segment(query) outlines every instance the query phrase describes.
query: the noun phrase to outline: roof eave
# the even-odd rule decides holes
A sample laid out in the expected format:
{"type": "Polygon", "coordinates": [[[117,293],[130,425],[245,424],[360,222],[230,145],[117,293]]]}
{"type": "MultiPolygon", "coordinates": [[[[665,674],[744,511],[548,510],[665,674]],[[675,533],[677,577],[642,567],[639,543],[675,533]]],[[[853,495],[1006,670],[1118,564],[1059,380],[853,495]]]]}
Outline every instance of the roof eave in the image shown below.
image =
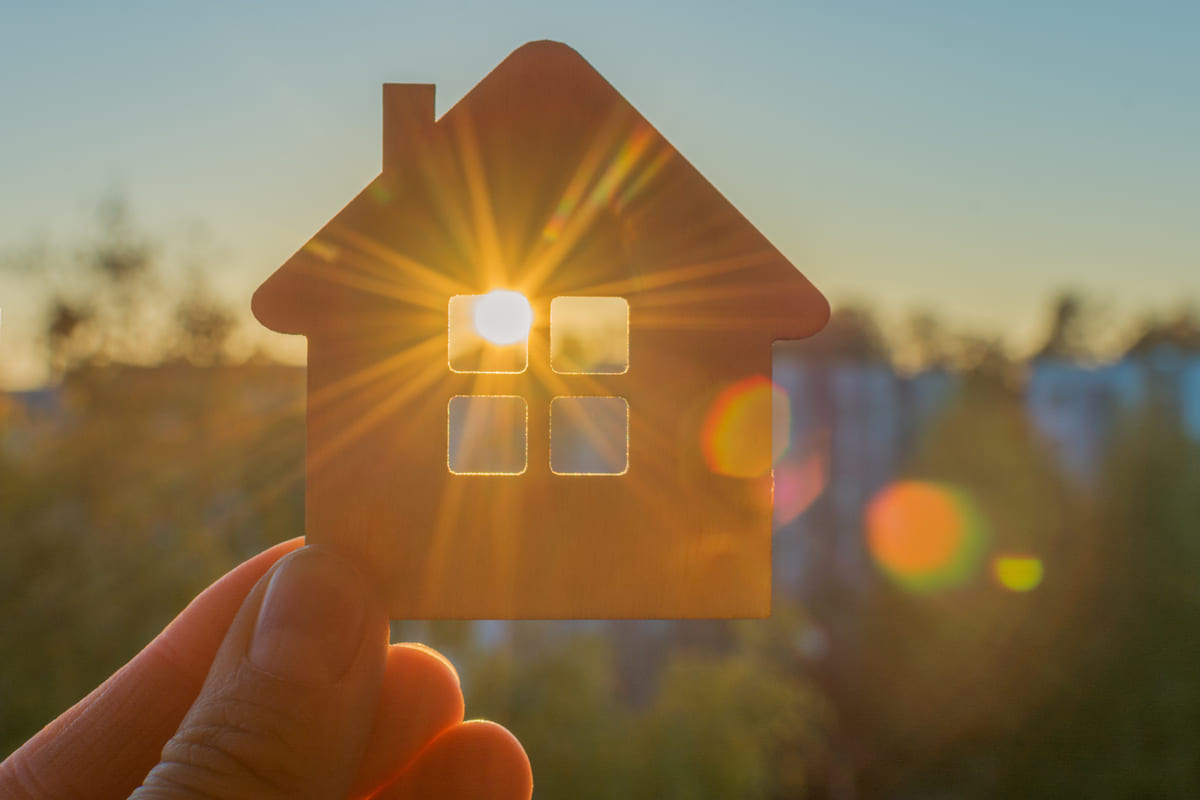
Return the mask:
{"type": "Polygon", "coordinates": [[[268,329],[281,333],[294,334],[304,334],[308,332],[311,309],[298,298],[299,292],[293,276],[298,269],[297,262],[304,258],[303,250],[290,258],[265,280],[255,291],[251,299],[251,310],[257,320],[268,329]]]}

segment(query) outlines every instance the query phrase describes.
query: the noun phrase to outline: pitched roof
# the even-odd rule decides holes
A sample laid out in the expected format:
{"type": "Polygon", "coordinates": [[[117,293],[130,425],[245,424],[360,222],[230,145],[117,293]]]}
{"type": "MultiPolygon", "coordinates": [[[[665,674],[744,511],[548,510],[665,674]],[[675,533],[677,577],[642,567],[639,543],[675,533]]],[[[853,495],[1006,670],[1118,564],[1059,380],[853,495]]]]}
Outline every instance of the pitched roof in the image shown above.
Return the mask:
{"type": "Polygon", "coordinates": [[[638,294],[656,310],[655,324],[685,328],[761,328],[796,339],[818,331],[829,315],[822,295],[609,84],[575,51],[561,43],[542,41],[524,45],[509,56],[439,120],[433,119],[433,86],[392,84],[385,87],[384,167],[381,175],[261,286],[252,303],[256,315],[267,326],[283,332],[306,333],[400,303],[444,315],[447,296],[506,286],[536,297],[558,294],[638,294]]]}

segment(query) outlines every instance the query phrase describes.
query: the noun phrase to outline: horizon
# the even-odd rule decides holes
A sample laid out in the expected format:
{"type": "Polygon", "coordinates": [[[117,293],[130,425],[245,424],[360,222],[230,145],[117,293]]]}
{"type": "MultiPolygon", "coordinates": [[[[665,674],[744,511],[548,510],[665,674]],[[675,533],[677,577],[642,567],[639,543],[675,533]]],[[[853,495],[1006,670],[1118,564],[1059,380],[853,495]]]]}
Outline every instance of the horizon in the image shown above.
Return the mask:
{"type": "MultiPolygon", "coordinates": [[[[71,245],[86,234],[88,211],[107,196],[127,199],[137,229],[166,244],[176,266],[200,258],[217,293],[248,311],[249,293],[378,173],[383,82],[435,82],[440,116],[511,51],[528,40],[551,37],[573,46],[838,307],[868,301],[889,328],[917,310],[932,310],[953,328],[996,333],[1012,353],[1028,353],[1043,333],[1049,299],[1064,288],[1098,299],[1121,334],[1147,312],[1170,313],[1200,297],[1200,250],[1194,217],[1200,205],[1200,106],[1200,52],[1190,45],[1200,28],[1200,7],[1184,2],[1047,10],[1031,2],[968,11],[936,3],[904,11],[879,3],[840,9],[772,7],[765,13],[683,6],[570,9],[528,0],[501,14],[483,3],[406,13],[371,1],[357,4],[358,13],[278,4],[238,10],[218,4],[185,11],[35,6],[0,12],[7,40],[0,50],[0,101],[9,116],[0,134],[5,191],[0,193],[0,258],[41,241],[71,245]]],[[[40,311],[24,276],[0,270],[0,385],[10,389],[39,382],[34,336],[40,311]]],[[[274,351],[303,355],[303,339],[260,332],[274,351]]]]}

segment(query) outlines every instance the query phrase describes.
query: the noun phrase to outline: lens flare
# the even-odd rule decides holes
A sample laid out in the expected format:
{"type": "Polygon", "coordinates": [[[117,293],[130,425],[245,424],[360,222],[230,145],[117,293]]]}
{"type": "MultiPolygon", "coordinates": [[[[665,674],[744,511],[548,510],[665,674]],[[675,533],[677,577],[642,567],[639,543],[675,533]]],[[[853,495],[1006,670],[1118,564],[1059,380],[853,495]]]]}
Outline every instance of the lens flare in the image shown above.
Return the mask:
{"type": "Polygon", "coordinates": [[[714,401],[704,421],[701,432],[702,451],[707,465],[714,473],[736,477],[756,477],[765,474],[785,452],[791,437],[791,417],[787,393],[763,375],[756,375],[737,382],[723,390],[714,401]]]}
{"type": "Polygon", "coordinates": [[[496,345],[508,345],[517,343],[527,338],[533,321],[533,312],[528,300],[518,292],[506,290],[495,290],[477,300],[474,307],[473,322],[476,331],[480,336],[496,345]]]}
{"type": "Polygon", "coordinates": [[[1043,578],[1044,570],[1042,561],[1036,557],[1025,555],[999,555],[992,562],[993,575],[1000,586],[1013,592],[1021,593],[1031,591],[1040,585],[1043,578]]]}
{"type": "Polygon", "coordinates": [[[982,557],[986,537],[980,517],[967,494],[953,487],[935,483],[904,481],[888,485],[872,499],[866,510],[866,525],[869,551],[876,562],[899,586],[918,592],[934,592],[960,585],[974,574],[982,557]]]}
{"type": "Polygon", "coordinates": [[[828,460],[826,454],[819,452],[811,452],[800,461],[790,457],[776,464],[773,473],[773,524],[777,527],[787,524],[802,514],[820,495],[826,486],[828,474],[828,460]]]}

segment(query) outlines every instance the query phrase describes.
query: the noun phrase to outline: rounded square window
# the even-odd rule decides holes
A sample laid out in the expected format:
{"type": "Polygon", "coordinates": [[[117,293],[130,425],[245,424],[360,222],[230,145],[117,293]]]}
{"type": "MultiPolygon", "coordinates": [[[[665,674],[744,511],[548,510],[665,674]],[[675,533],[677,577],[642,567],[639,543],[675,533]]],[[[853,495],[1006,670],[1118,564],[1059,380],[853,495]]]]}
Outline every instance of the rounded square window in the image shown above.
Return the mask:
{"type": "Polygon", "coordinates": [[[552,472],[563,475],[622,475],[628,470],[629,428],[629,409],[627,401],[620,397],[557,397],[552,400],[550,410],[550,459],[552,472]]]}
{"type": "Polygon", "coordinates": [[[456,474],[519,474],[525,471],[527,460],[527,405],[523,398],[516,396],[461,395],[450,398],[448,409],[447,463],[450,471],[456,474]]]}
{"type": "Polygon", "coordinates": [[[580,297],[562,296],[552,299],[550,311],[550,357],[552,370],[565,374],[620,374],[627,371],[629,364],[629,305],[623,297],[580,297]]]}
{"type": "Polygon", "coordinates": [[[517,292],[498,290],[484,295],[458,295],[450,298],[448,308],[448,360],[450,369],[456,372],[519,373],[526,369],[528,358],[528,337],[533,318],[532,309],[527,299],[517,292]]]}

